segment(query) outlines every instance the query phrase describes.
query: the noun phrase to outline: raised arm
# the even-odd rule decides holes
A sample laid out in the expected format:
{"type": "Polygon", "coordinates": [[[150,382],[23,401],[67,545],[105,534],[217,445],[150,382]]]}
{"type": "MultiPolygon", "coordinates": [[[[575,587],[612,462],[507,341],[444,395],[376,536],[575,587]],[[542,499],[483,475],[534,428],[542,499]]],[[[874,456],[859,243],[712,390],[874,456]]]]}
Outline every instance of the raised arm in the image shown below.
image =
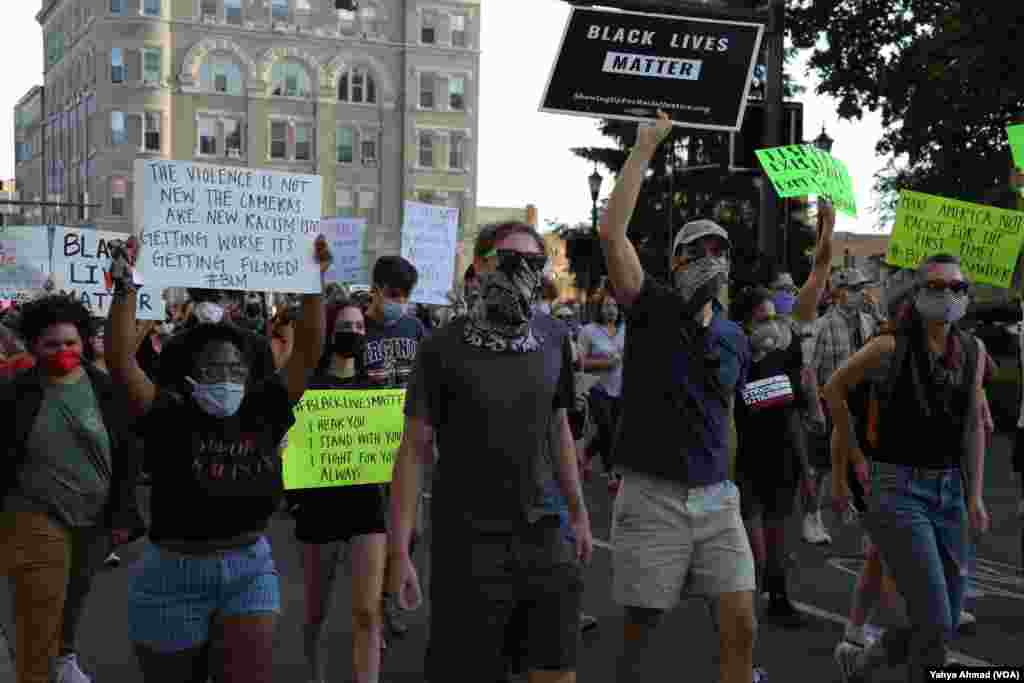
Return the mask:
{"type": "Polygon", "coordinates": [[[316,259],[320,269],[321,292],[303,295],[301,319],[296,324],[294,336],[294,348],[283,369],[286,387],[291,401],[296,402],[301,398],[306,389],[310,375],[318,364],[323,351],[324,337],[323,286],[324,274],[330,266],[332,259],[325,237],[319,236],[315,242],[316,259]]]}
{"type": "Polygon", "coordinates": [[[637,131],[637,141],[620,173],[609,201],[607,213],[601,229],[601,234],[609,276],[615,290],[617,301],[628,307],[639,295],[644,281],[644,272],[637,253],[627,236],[627,228],[633,214],[648,165],[661,142],[665,139],[671,130],[672,124],[667,115],[659,110],[657,124],[642,124],[637,131]]]}
{"type": "Polygon", "coordinates": [[[816,318],[818,303],[827,283],[833,254],[833,248],[832,241],[834,232],[836,215],[835,210],[831,203],[819,199],[818,222],[818,235],[814,259],[814,266],[812,272],[799,292],[793,315],[795,320],[805,323],[810,323],[816,318]]]}
{"type": "Polygon", "coordinates": [[[136,357],[138,349],[136,320],[137,294],[133,282],[133,268],[138,247],[133,237],[127,244],[119,246],[111,245],[112,256],[111,277],[114,290],[108,320],[106,361],[113,380],[127,392],[128,409],[132,417],[141,417],[148,413],[156,396],[156,387],[138,364],[136,357]]]}

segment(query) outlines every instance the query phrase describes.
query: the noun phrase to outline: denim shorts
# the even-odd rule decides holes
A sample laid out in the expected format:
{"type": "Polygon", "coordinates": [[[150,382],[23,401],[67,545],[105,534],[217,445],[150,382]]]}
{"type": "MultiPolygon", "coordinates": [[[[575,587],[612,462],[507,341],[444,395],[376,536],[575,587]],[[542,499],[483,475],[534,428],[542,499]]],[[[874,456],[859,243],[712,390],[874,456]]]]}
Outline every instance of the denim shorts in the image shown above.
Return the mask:
{"type": "Polygon", "coordinates": [[[131,641],[160,653],[178,652],[200,646],[209,641],[211,624],[218,617],[273,613],[280,613],[280,585],[268,541],[262,537],[258,542],[245,548],[197,556],[184,555],[147,543],[140,561],[134,568],[129,594],[129,631],[131,641]]]}

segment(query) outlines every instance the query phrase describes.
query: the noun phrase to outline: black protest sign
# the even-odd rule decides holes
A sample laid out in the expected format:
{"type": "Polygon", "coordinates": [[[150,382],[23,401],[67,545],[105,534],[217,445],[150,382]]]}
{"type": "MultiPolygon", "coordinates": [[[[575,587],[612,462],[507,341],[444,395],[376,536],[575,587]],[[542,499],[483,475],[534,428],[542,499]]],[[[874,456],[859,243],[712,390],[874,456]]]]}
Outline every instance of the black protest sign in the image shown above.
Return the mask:
{"type": "Polygon", "coordinates": [[[762,24],[727,20],[692,18],[618,11],[574,8],[570,15],[559,52],[543,97],[541,111],[594,117],[644,121],[654,119],[659,108],[677,124],[700,129],[735,131],[741,127],[749,90],[764,28],[762,24]]]}

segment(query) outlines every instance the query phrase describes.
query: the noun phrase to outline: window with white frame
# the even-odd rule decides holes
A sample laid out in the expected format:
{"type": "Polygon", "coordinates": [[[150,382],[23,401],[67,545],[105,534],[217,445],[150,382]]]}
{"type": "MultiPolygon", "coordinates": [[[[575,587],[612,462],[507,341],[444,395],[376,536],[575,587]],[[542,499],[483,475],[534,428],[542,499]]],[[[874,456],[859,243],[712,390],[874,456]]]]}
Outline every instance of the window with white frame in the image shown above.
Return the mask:
{"type": "Polygon", "coordinates": [[[125,201],[127,193],[127,178],[120,176],[113,176],[110,180],[111,216],[125,216],[125,201]]]}
{"type": "Polygon", "coordinates": [[[111,83],[123,83],[125,79],[125,69],[123,48],[113,47],[111,50],[111,64],[110,75],[111,83]]]}
{"type": "Polygon", "coordinates": [[[451,15],[451,42],[453,47],[462,48],[468,47],[468,39],[466,29],[466,15],[451,15]]]}
{"type": "Polygon", "coordinates": [[[354,162],[355,133],[352,128],[345,126],[338,126],[336,133],[336,161],[339,163],[350,164],[354,162]]]}
{"type": "Polygon", "coordinates": [[[218,0],[201,0],[200,5],[200,17],[203,21],[210,22],[219,20],[219,13],[218,0]]]}
{"type": "Polygon", "coordinates": [[[150,16],[158,17],[162,15],[162,0],[143,0],[143,15],[150,16]]]}
{"type": "Polygon", "coordinates": [[[435,74],[429,73],[420,73],[420,89],[419,104],[422,109],[433,109],[435,105],[436,77],[435,74]]]}
{"type": "Polygon", "coordinates": [[[243,127],[241,121],[234,119],[223,119],[222,126],[224,137],[224,147],[227,156],[231,158],[241,158],[243,151],[243,127]]]}
{"type": "Polygon", "coordinates": [[[121,145],[127,142],[127,131],[126,118],[124,112],[120,111],[111,111],[111,145],[121,145]]]}
{"type": "Polygon", "coordinates": [[[466,137],[463,133],[451,132],[449,139],[449,168],[455,170],[465,170],[465,158],[464,154],[466,137]]]}
{"type": "Polygon", "coordinates": [[[378,161],[377,142],[377,135],[374,133],[364,132],[361,136],[361,141],[360,145],[362,164],[369,166],[376,165],[378,161]]]}
{"type": "Polygon", "coordinates": [[[288,138],[289,124],[284,121],[270,121],[270,159],[282,160],[287,159],[288,153],[288,138]]]}
{"type": "Polygon", "coordinates": [[[243,15],[242,0],[224,0],[225,22],[230,25],[241,26],[243,23],[243,15]]]}
{"type": "Polygon", "coordinates": [[[271,20],[275,22],[288,22],[290,18],[290,13],[289,0],[271,0],[271,20]]]}
{"type": "Polygon", "coordinates": [[[424,44],[436,44],[438,31],[439,17],[437,13],[433,11],[423,11],[421,17],[421,26],[420,41],[424,44]]]}
{"type": "Polygon", "coordinates": [[[110,13],[115,15],[119,15],[123,14],[124,10],[124,6],[125,0],[109,0],[109,9],[110,13]]]}
{"type": "Polygon", "coordinates": [[[350,218],[354,217],[355,211],[355,204],[352,190],[347,188],[336,188],[336,209],[338,217],[346,218],[350,218]]]}
{"type": "Polygon", "coordinates": [[[373,76],[368,70],[360,68],[352,68],[343,73],[339,78],[338,99],[343,102],[375,104],[377,100],[376,82],[373,76]]]}
{"type": "Polygon", "coordinates": [[[375,215],[377,204],[377,191],[372,189],[360,189],[357,196],[357,206],[354,212],[354,217],[364,218],[369,222],[374,222],[375,215]]]}
{"type": "Polygon", "coordinates": [[[143,119],[143,136],[144,150],[148,152],[161,152],[161,132],[162,114],[158,112],[145,112],[143,119]]]}
{"type": "Polygon", "coordinates": [[[218,120],[213,117],[204,117],[200,116],[197,121],[198,139],[198,152],[200,156],[217,156],[219,147],[218,132],[218,120]]]}
{"type": "Polygon", "coordinates": [[[448,105],[450,110],[457,111],[465,111],[466,76],[449,76],[448,83],[448,105]]]}
{"type": "Polygon", "coordinates": [[[425,168],[434,168],[434,136],[432,132],[428,131],[421,131],[419,135],[419,166],[425,168]]]}
{"type": "Polygon", "coordinates": [[[143,64],[143,82],[149,84],[159,84],[162,80],[162,49],[158,47],[145,48],[142,52],[143,64]]]}
{"type": "Polygon", "coordinates": [[[311,87],[309,75],[301,63],[285,61],[275,63],[272,69],[271,77],[272,85],[272,94],[276,96],[307,98],[311,96],[311,87]]]}
{"type": "Polygon", "coordinates": [[[315,137],[315,133],[313,125],[308,123],[298,123],[294,125],[295,135],[295,143],[294,158],[298,161],[311,161],[313,158],[313,141],[315,137]]]}
{"type": "Polygon", "coordinates": [[[236,96],[242,95],[243,85],[242,70],[232,57],[225,55],[213,55],[201,65],[199,77],[201,91],[236,96]]]}

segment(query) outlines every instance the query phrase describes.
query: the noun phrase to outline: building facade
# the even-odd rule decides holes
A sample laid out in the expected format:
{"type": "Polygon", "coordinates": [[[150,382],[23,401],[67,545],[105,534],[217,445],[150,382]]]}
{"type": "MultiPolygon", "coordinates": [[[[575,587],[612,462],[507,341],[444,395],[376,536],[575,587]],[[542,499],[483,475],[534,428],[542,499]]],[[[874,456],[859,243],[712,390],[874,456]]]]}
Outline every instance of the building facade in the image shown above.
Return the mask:
{"type": "Polygon", "coordinates": [[[323,215],[368,218],[367,258],[398,252],[403,200],[413,199],[460,208],[462,225],[474,225],[478,117],[480,0],[360,0],[358,12],[336,10],[334,0],[45,0],[37,19],[43,31],[46,64],[40,139],[16,168],[23,196],[98,205],[86,212],[53,210],[47,220],[93,224],[102,229],[131,231],[134,195],[133,163],[138,158],[164,158],[320,175],[323,179],[323,215]]]}

